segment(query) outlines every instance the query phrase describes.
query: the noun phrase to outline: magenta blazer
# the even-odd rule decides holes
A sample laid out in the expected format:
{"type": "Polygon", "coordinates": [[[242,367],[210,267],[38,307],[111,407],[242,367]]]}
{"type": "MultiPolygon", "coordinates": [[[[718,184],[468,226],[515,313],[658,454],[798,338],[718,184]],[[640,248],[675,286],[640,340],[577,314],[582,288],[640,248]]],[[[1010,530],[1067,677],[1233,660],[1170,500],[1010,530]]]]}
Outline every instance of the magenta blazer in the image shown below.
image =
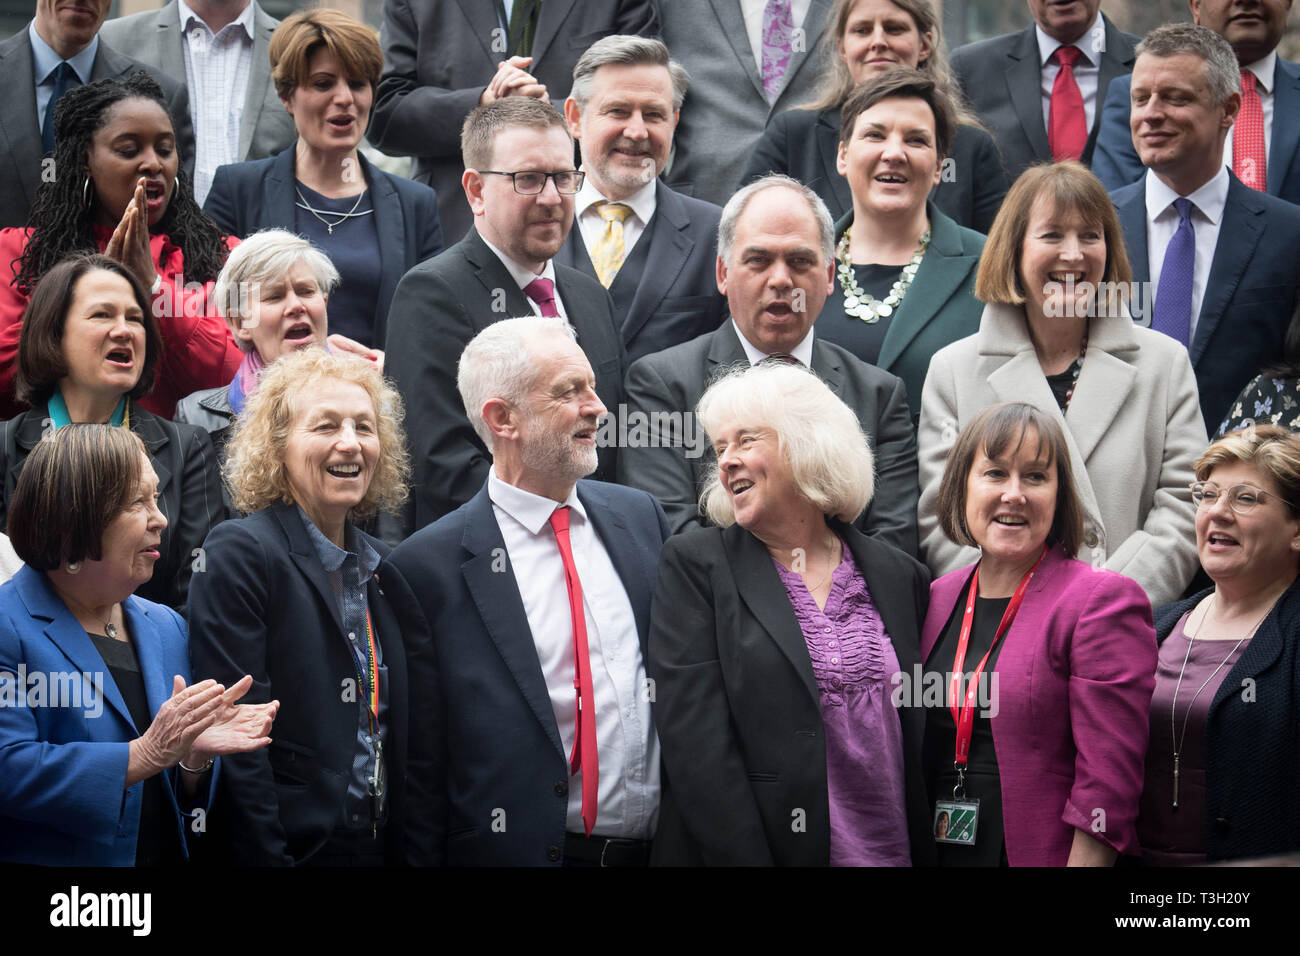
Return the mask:
{"type": "MultiPolygon", "coordinates": [[[[1052,548],[1043,560],[1005,637],[996,663],[997,711],[991,723],[1001,781],[1006,852],[1011,866],[1065,866],[1077,827],[1123,853],[1137,853],[1136,821],[1142,788],[1157,651],[1150,604],[1142,588],[1127,577],[1067,557],[1059,548],[1052,548]]],[[[922,660],[927,659],[971,576],[970,566],[934,580],[922,636],[922,660]]]]}

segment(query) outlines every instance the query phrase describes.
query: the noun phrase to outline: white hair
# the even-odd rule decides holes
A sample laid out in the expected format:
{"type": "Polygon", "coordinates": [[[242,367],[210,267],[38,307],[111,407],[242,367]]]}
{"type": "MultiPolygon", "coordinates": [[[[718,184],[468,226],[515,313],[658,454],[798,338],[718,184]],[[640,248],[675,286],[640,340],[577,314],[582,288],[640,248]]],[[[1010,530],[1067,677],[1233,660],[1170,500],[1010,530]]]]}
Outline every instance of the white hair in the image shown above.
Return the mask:
{"type": "MultiPolygon", "coordinates": [[[[265,283],[283,280],[294,266],[300,263],[305,264],[312,273],[322,294],[327,297],[340,281],[340,275],[327,255],[307,240],[282,229],[267,229],[252,234],[231,251],[216,281],[213,297],[219,312],[233,331],[241,320],[250,317],[247,313],[256,300],[257,287],[265,283]]],[[[249,351],[253,344],[236,337],[235,342],[243,351],[249,351]]]]}
{"type": "Polygon", "coordinates": [[[491,325],[477,334],[467,345],[460,356],[457,373],[457,386],[468,418],[476,433],[489,450],[493,451],[493,437],[482,417],[483,406],[492,398],[499,398],[516,407],[522,404],[535,380],[535,370],[531,344],[545,336],[562,335],[574,340],[576,336],[571,326],[562,318],[530,315],[502,320],[491,325]]]}

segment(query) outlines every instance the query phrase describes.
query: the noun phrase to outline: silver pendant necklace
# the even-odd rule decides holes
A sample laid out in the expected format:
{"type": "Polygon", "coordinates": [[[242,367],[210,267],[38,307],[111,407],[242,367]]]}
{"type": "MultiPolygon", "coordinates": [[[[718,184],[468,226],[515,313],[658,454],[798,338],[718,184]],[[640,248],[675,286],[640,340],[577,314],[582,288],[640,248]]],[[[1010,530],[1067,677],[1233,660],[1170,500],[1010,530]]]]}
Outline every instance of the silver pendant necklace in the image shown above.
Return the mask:
{"type": "Polygon", "coordinates": [[[368,209],[360,212],[356,211],[368,190],[363,190],[357,197],[352,207],[349,211],[340,214],[327,210],[318,210],[310,205],[307,201],[299,187],[295,184],[295,189],[298,199],[297,207],[306,210],[327,227],[327,234],[332,235],[334,227],[352,218],[371,214],[374,209],[368,209]],[[322,212],[340,216],[332,222],[323,217],[322,212]]]}
{"type": "Polygon", "coordinates": [[[931,240],[931,231],[928,227],[920,238],[919,246],[884,299],[878,300],[861,288],[857,281],[850,255],[852,225],[845,230],[838,245],[837,252],[838,263],[837,274],[844,293],[844,309],[847,314],[871,324],[877,323],[881,318],[889,317],[901,303],[914,279],[931,240]]]}

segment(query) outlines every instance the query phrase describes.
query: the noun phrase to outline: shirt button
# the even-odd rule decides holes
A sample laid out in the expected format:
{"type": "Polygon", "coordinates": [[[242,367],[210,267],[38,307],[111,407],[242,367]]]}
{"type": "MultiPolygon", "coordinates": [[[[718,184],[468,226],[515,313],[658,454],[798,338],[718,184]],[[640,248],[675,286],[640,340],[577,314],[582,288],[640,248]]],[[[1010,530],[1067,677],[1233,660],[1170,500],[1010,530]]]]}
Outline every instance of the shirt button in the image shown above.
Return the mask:
{"type": "Polygon", "coordinates": [[[837,664],[839,663],[838,658],[832,658],[831,661],[832,664],[837,664]]]}
{"type": "Polygon", "coordinates": [[[347,636],[348,636],[349,640],[355,641],[356,637],[355,632],[349,632],[347,636]]]}
{"type": "Polygon", "coordinates": [[[833,648],[838,646],[837,642],[835,641],[829,641],[828,646],[833,648]]]}
{"type": "Polygon", "coordinates": [[[358,822],[359,818],[358,814],[354,813],[350,815],[353,822],[358,822]]]}
{"type": "Polygon", "coordinates": [[[548,862],[559,862],[562,856],[559,846],[552,845],[547,848],[546,854],[548,862]]]}

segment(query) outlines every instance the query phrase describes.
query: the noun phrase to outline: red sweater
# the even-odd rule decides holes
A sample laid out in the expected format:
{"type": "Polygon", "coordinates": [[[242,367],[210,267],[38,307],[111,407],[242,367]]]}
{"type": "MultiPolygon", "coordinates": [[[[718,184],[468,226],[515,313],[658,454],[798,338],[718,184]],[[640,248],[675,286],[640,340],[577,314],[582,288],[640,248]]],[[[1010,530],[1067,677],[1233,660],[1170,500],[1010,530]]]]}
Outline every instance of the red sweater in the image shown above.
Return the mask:
{"type": "MultiPolygon", "coordinates": [[[[215,283],[211,280],[200,286],[187,284],[183,277],[183,253],[163,234],[152,235],[150,243],[154,264],[163,281],[152,303],[165,348],[157,369],[154,389],[138,403],[144,408],[170,420],[178,400],[195,391],[227,384],[233,379],[243,356],[211,298],[215,283]]],[[[30,230],[23,228],[0,228],[0,274],[11,280],[0,286],[0,419],[9,419],[23,410],[14,397],[18,347],[28,298],[13,283],[30,230]]],[[[113,231],[95,226],[95,238],[100,252],[105,248],[113,231]]],[[[232,249],[239,241],[232,236],[226,240],[232,249]]]]}

